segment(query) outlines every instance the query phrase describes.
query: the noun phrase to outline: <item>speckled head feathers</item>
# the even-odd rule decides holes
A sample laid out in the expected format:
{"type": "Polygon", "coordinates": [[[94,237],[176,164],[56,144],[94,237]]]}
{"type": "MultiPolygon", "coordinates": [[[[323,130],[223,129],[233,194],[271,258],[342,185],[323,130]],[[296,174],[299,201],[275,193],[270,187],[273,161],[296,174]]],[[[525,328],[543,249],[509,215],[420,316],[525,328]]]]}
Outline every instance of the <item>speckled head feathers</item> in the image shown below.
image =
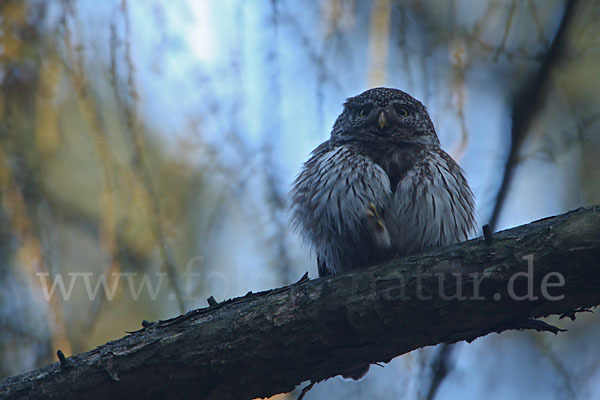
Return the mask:
{"type": "Polygon", "coordinates": [[[392,88],[382,87],[376,87],[365,91],[357,96],[348,98],[345,104],[349,104],[358,101],[372,101],[382,107],[393,100],[399,100],[404,103],[414,104],[423,107],[422,103],[417,100],[407,93],[401,90],[392,88]]]}

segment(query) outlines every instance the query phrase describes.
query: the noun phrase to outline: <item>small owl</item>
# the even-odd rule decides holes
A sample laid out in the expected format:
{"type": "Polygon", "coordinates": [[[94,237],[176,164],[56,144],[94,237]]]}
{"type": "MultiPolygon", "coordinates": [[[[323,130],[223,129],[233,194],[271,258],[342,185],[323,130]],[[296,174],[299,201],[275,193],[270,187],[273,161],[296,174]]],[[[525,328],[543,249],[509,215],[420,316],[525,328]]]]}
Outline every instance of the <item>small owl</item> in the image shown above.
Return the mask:
{"type": "Polygon", "coordinates": [[[420,102],[401,90],[389,88],[374,88],[347,100],[333,127],[330,138],[315,149],[295,180],[292,191],[292,222],[316,253],[319,276],[326,276],[359,268],[393,255],[407,255],[420,252],[433,247],[446,245],[466,240],[474,227],[474,202],[472,192],[459,165],[442,149],[431,120],[425,108],[420,102]]]}

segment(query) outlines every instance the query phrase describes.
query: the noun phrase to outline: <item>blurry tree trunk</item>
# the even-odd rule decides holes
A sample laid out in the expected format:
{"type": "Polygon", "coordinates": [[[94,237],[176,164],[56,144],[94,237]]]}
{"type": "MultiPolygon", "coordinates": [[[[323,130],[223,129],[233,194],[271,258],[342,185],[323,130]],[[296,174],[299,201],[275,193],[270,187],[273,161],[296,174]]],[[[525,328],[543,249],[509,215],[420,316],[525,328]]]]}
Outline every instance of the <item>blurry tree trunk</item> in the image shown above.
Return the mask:
{"type": "Polygon", "coordinates": [[[370,87],[384,86],[386,79],[386,74],[390,41],[391,0],[374,0],[371,7],[370,30],[369,34],[368,75],[367,79],[370,87]]]}
{"type": "Polygon", "coordinates": [[[305,380],[320,381],[368,363],[383,362],[423,346],[467,340],[508,329],[533,329],[557,333],[559,329],[533,318],[555,315],[574,317],[575,313],[600,304],[600,206],[594,206],[501,232],[486,240],[481,238],[415,256],[391,260],[358,272],[313,280],[303,279],[293,285],[260,293],[253,293],[168,320],[144,324],[144,328],[128,336],[36,371],[10,378],[0,384],[0,397],[5,399],[72,398],[189,398],[232,399],[261,397],[289,391],[305,380]]]}
{"type": "Polygon", "coordinates": [[[0,289],[0,376],[23,371],[34,365],[52,360],[52,348],[59,346],[70,353],[71,347],[62,306],[55,297],[48,303],[34,294],[42,291],[37,273],[50,271],[50,262],[44,248],[44,236],[39,223],[40,210],[43,205],[43,181],[45,162],[59,142],[58,124],[55,95],[59,80],[58,76],[59,62],[55,49],[49,46],[44,53],[39,50],[47,39],[38,29],[43,23],[47,7],[43,1],[34,6],[25,1],[0,1],[0,289]]]}

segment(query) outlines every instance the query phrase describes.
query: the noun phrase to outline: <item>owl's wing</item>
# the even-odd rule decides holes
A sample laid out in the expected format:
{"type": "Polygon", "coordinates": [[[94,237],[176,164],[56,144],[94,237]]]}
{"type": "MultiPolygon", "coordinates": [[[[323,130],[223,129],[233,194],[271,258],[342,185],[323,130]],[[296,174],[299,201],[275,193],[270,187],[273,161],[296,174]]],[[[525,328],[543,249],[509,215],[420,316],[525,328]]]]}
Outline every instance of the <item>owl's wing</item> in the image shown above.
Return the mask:
{"type": "Polygon", "coordinates": [[[388,176],[383,169],[368,158],[346,145],[333,146],[328,141],[315,150],[296,180],[292,192],[292,221],[306,240],[314,249],[317,256],[320,276],[351,269],[369,262],[373,262],[389,243],[389,238],[384,238],[387,233],[380,217],[392,195],[388,176]]]}
{"type": "Polygon", "coordinates": [[[418,163],[408,170],[399,180],[385,218],[393,237],[397,252],[402,255],[420,252],[430,248],[456,243],[467,239],[475,224],[473,195],[467,183],[462,170],[454,160],[442,150],[438,148],[422,157],[428,162],[418,163]]]}

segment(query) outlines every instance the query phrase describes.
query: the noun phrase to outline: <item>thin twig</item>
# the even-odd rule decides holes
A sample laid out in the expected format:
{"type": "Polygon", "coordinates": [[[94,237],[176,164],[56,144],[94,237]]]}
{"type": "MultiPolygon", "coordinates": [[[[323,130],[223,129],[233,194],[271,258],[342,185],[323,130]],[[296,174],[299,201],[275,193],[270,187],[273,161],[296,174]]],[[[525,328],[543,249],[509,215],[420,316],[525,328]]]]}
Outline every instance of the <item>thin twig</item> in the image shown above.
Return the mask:
{"type": "Polygon", "coordinates": [[[521,147],[532,123],[542,107],[551,79],[550,73],[561,57],[567,42],[569,27],[573,21],[578,0],[567,0],[561,23],[553,40],[539,68],[532,79],[528,80],[524,87],[516,94],[512,110],[511,143],[501,182],[489,223],[492,231],[496,229],[497,222],[510,188],[516,167],[518,163],[518,158],[521,147]]]}
{"type": "Polygon", "coordinates": [[[312,389],[316,383],[317,382],[311,381],[307,386],[303,388],[297,400],[301,400],[305,398],[306,393],[312,389]]]}

